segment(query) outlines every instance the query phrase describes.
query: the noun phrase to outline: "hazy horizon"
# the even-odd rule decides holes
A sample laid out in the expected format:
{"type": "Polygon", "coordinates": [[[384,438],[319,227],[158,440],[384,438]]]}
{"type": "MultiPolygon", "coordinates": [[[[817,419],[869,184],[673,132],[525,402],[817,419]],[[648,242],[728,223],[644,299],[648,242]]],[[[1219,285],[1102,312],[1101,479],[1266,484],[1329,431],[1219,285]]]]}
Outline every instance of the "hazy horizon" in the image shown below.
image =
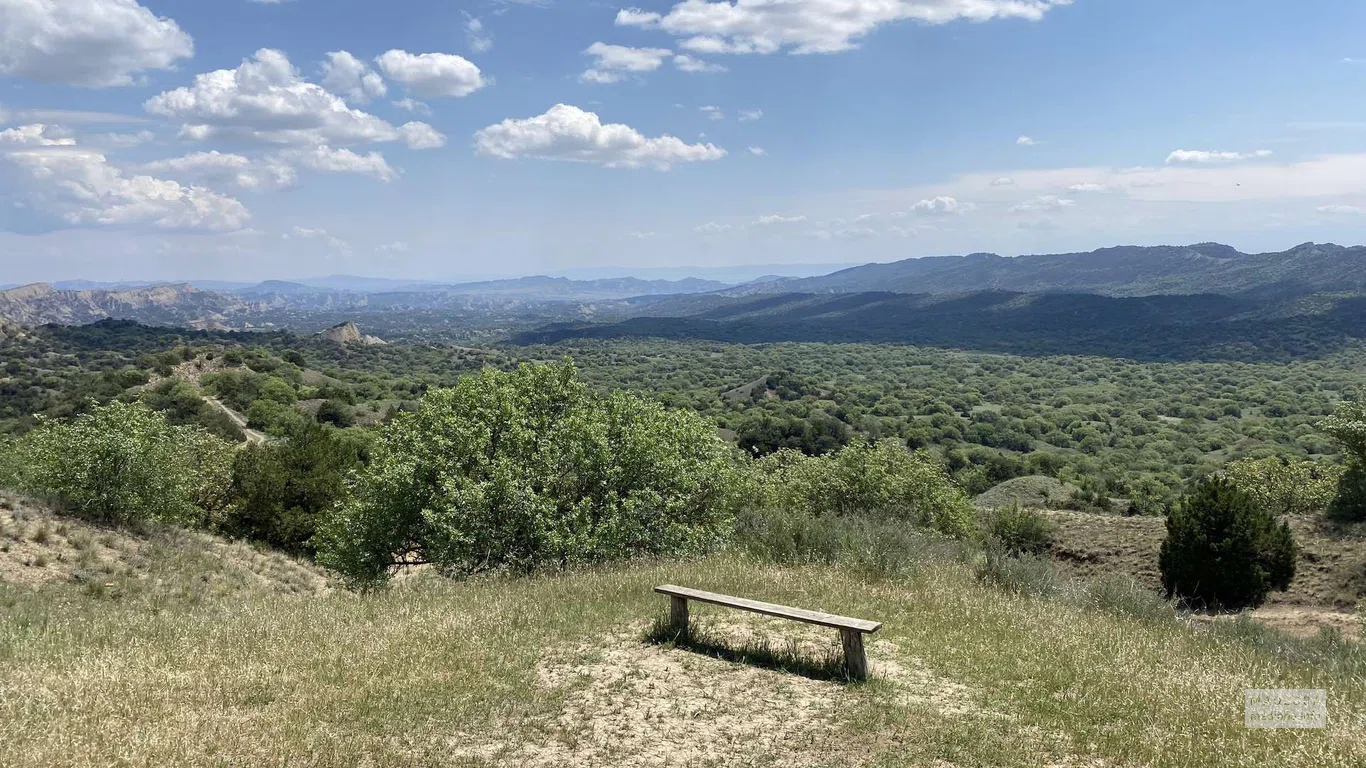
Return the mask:
{"type": "Polygon", "coordinates": [[[394,286],[460,284],[537,277],[562,277],[574,280],[591,280],[633,277],[644,280],[677,281],[692,278],[740,284],[767,275],[783,277],[802,277],[822,275],[856,266],[866,262],[837,264],[740,264],[732,266],[711,266],[645,267],[637,269],[617,266],[583,267],[534,274],[508,273],[473,274],[448,277],[398,277],[344,273],[309,275],[277,275],[251,279],[230,279],[171,276],[161,277],[132,277],[115,280],[100,280],[81,276],[31,280],[20,282],[8,281],[0,282],[0,288],[37,284],[52,284],[89,283],[104,286],[170,284],[230,284],[248,286],[270,281],[305,284],[335,280],[351,280],[390,284],[394,286]]]}
{"type": "Polygon", "coordinates": [[[585,280],[631,277],[647,280],[678,280],[694,278],[739,284],[767,275],[783,277],[805,277],[822,275],[866,264],[891,263],[904,260],[989,253],[1009,258],[1060,253],[1087,253],[1115,247],[1180,247],[1208,243],[1227,245],[1244,254],[1279,253],[1305,243],[1331,244],[1353,247],[1356,243],[1319,240],[1298,240],[1266,248],[1246,248],[1224,240],[1196,239],[1185,242],[1147,243],[1108,243],[1067,251],[1008,253],[985,251],[967,251],[956,253],[928,254],[887,259],[821,263],[739,263],[731,265],[704,265],[700,264],[633,266],[624,265],[586,266],[538,271],[511,271],[441,275],[430,273],[426,276],[408,274],[343,272],[304,274],[281,272],[247,275],[194,277],[174,273],[158,276],[141,275],[106,278],[91,276],[101,274],[105,270],[94,269],[87,273],[20,280],[9,279],[9,274],[0,272],[0,289],[40,283],[95,283],[105,285],[132,285],[196,283],[214,283],[252,285],[268,281],[307,283],[344,278],[394,284],[458,284],[543,276],[585,280]]]}

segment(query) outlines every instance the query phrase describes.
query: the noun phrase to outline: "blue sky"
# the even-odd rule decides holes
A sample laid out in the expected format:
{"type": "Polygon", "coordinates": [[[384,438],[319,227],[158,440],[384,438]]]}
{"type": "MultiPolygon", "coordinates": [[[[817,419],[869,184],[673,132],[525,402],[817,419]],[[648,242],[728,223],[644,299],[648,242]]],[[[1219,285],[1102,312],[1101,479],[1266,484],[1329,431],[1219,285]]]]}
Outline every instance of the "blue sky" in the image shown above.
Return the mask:
{"type": "Polygon", "coordinates": [[[0,0],[0,283],[66,279],[254,279],[340,273],[442,279],[557,272],[589,267],[861,262],[987,250],[1005,254],[1086,250],[1109,245],[1224,241],[1248,251],[1278,250],[1306,240],[1366,243],[1366,4],[1341,0],[1312,3],[1082,0],[641,0],[638,7],[599,3],[419,0],[0,0]]]}

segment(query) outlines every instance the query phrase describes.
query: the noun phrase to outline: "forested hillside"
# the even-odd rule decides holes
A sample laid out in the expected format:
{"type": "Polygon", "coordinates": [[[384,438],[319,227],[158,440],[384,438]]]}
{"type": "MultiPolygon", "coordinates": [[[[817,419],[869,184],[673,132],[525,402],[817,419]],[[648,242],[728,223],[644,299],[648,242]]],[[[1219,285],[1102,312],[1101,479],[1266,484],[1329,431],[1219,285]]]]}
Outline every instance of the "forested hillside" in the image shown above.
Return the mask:
{"type": "Polygon", "coordinates": [[[705,341],[573,340],[543,346],[471,348],[405,344],[365,346],[288,333],[196,332],[106,321],[91,326],[31,328],[0,344],[0,433],[21,434],[32,427],[37,416],[64,418],[87,411],[91,401],[143,400],[181,424],[198,424],[232,440],[242,436],[208,397],[242,414],[254,430],[279,430],[299,417],[337,425],[372,425],[415,406],[423,393],[488,366],[506,370],[520,361],[575,359],[585,379],[601,391],[625,389],[709,416],[744,450],[765,453],[782,447],[824,453],[864,437],[895,437],[945,456],[956,479],[973,494],[1014,476],[1055,475],[1086,491],[1089,498],[1172,498],[1190,481],[1236,458],[1305,458],[1334,453],[1335,446],[1311,426],[1362,383],[1363,345],[1354,341],[1331,355],[1285,363],[1202,362],[1164,363],[1069,355],[1023,356],[893,345],[800,343],[749,345],[705,341]]]}
{"type": "Polygon", "coordinates": [[[987,291],[952,295],[904,294],[877,292],[842,294],[782,294],[741,297],[682,297],[639,306],[640,315],[617,323],[552,325],[513,337],[517,343],[552,343],[562,339],[648,337],[754,343],[789,342],[880,342],[1032,354],[1087,354],[1153,360],[1220,359],[1254,361],[1294,359],[1324,354],[1366,335],[1366,297],[1318,296],[1274,305],[1217,295],[1165,295],[1119,298],[1089,294],[1027,294],[987,291]]]}
{"type": "Polygon", "coordinates": [[[1214,293],[1275,298],[1327,291],[1366,291],[1366,247],[1305,243],[1283,252],[1244,254],[1225,244],[1204,243],[1188,246],[1118,246],[1089,252],[1008,257],[982,253],[960,256],[926,257],[850,268],[825,276],[750,284],[726,291],[731,295],[758,293],[805,293],[887,291],[906,293],[952,293],[983,290],[1034,292],[1094,293],[1117,296],[1214,293]]]}

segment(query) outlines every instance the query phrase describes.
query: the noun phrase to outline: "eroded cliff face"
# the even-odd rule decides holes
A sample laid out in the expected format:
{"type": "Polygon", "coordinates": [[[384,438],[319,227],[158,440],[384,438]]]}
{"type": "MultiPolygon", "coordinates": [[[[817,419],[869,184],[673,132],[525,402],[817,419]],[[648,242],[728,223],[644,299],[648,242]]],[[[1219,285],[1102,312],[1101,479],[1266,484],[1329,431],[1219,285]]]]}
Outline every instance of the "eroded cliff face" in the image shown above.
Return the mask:
{"type": "Polygon", "coordinates": [[[388,343],[378,337],[363,334],[360,329],[354,321],[349,321],[328,329],[318,334],[320,336],[334,342],[342,344],[383,345],[388,343]]]}
{"type": "Polygon", "coordinates": [[[223,320],[227,316],[251,309],[251,304],[233,296],[201,290],[189,284],[168,284],[137,288],[101,290],[59,290],[48,284],[38,283],[0,291],[0,320],[31,326],[52,323],[75,325],[90,323],[107,318],[131,319],[151,323],[171,323],[186,324],[196,321],[207,323],[223,320]]]}

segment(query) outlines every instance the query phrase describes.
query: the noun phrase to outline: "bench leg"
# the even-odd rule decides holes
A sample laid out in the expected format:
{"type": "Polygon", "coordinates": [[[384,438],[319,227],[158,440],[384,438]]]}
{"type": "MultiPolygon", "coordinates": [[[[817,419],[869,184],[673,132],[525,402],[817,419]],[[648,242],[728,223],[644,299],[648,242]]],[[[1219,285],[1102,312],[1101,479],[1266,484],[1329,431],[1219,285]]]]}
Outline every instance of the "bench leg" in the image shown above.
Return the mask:
{"type": "Polygon", "coordinates": [[[857,680],[865,680],[868,675],[868,666],[863,641],[863,633],[848,629],[840,629],[845,661],[845,670],[850,679],[857,680]]]}
{"type": "Polygon", "coordinates": [[[686,634],[688,630],[689,620],[688,599],[676,596],[670,596],[670,627],[673,632],[680,634],[686,634]]]}

